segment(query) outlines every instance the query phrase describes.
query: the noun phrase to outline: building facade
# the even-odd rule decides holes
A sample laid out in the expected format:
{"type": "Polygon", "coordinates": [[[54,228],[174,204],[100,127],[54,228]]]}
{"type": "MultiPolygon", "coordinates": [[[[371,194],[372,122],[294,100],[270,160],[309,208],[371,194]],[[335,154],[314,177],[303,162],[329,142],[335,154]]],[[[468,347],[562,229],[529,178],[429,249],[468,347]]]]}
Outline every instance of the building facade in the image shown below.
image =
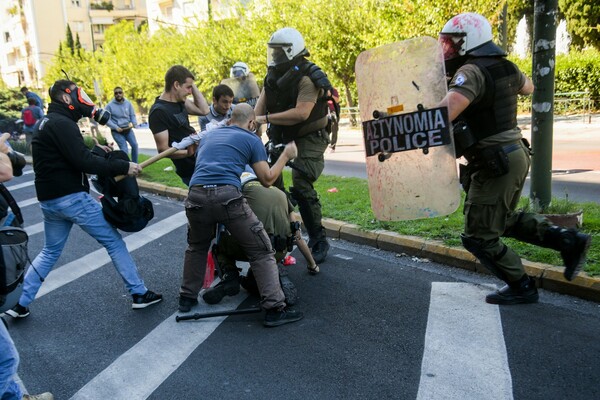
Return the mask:
{"type": "Polygon", "coordinates": [[[176,27],[180,32],[184,32],[186,28],[196,26],[199,22],[208,20],[210,18],[217,20],[220,19],[234,17],[238,6],[247,4],[248,0],[146,0],[147,4],[148,21],[150,34],[162,28],[169,27],[176,27]]]}
{"type": "Polygon", "coordinates": [[[82,48],[86,50],[95,50],[102,46],[105,30],[110,26],[124,20],[132,20],[137,25],[147,20],[146,0],[1,0],[0,6],[0,76],[8,87],[28,86],[34,88],[40,88],[46,67],[66,37],[67,25],[70,27],[74,41],[78,37],[82,48]]]}

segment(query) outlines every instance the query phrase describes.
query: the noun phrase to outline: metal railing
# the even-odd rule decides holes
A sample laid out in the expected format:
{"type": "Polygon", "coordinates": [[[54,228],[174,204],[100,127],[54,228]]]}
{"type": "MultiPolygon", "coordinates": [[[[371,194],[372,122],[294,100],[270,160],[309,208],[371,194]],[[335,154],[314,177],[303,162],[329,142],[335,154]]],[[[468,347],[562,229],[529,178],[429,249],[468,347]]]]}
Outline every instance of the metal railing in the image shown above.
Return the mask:
{"type": "MultiPolygon", "coordinates": [[[[555,93],[554,100],[554,115],[582,115],[583,121],[591,123],[592,112],[594,109],[594,103],[588,91],[579,91],[575,92],[563,92],[555,93]]],[[[340,120],[347,119],[352,125],[361,124],[359,107],[340,107],[340,120]]],[[[518,105],[519,103],[519,112],[526,113],[531,113],[531,96],[519,96],[518,105]]]]}
{"type": "MultiPolygon", "coordinates": [[[[582,115],[583,122],[591,123],[591,119],[594,103],[588,91],[579,91],[575,92],[559,92],[554,94],[554,115],[582,115]]],[[[519,111],[530,113],[531,111],[531,96],[519,96],[519,111]]]]}

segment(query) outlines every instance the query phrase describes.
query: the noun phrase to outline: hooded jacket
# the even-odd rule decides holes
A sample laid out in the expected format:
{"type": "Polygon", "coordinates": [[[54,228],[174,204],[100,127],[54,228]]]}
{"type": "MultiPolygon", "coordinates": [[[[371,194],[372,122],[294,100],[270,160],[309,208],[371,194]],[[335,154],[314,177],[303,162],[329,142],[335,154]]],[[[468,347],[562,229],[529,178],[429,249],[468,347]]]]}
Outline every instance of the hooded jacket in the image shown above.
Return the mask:
{"type": "Polygon", "coordinates": [[[80,130],[70,111],[64,104],[56,103],[50,103],[48,109],[48,114],[36,125],[32,142],[32,154],[34,163],[35,185],[38,200],[42,201],[54,199],[78,192],[89,192],[89,184],[86,173],[92,174],[114,176],[127,174],[129,167],[129,162],[122,160],[109,160],[95,155],[86,147],[80,130]]]}

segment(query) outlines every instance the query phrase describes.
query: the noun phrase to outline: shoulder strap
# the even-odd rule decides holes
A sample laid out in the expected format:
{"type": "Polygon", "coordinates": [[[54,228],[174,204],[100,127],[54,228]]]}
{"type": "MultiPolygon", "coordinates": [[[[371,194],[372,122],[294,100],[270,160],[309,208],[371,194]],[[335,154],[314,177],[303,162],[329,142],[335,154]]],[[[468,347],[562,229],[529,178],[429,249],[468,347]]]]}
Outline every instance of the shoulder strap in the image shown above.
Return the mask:
{"type": "Polygon", "coordinates": [[[0,182],[0,194],[2,195],[9,205],[19,224],[21,226],[24,222],[21,211],[15,200],[9,191],[2,182],[1,184],[0,182]]]}

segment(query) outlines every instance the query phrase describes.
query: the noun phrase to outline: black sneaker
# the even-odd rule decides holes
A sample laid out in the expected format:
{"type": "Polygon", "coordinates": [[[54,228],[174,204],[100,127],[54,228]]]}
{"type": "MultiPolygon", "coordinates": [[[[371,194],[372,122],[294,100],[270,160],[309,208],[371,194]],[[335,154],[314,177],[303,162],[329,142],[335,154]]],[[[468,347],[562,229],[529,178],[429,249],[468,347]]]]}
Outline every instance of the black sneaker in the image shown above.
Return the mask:
{"type": "Polygon", "coordinates": [[[233,271],[224,274],[222,280],[213,287],[208,289],[204,292],[202,296],[205,302],[212,305],[217,304],[226,296],[233,296],[237,295],[240,291],[240,278],[239,273],[236,269],[234,273],[233,271]]]}
{"type": "Polygon", "coordinates": [[[30,310],[26,307],[24,307],[17,303],[13,308],[6,311],[4,312],[8,315],[14,318],[24,318],[30,315],[30,310]]]}
{"type": "Polygon", "coordinates": [[[133,299],[132,308],[135,309],[141,309],[147,307],[151,305],[159,302],[163,299],[161,294],[157,294],[149,290],[143,295],[135,294],[132,295],[133,299]]]}
{"type": "Polygon", "coordinates": [[[510,285],[506,285],[502,288],[493,293],[487,295],[485,301],[490,304],[506,305],[523,304],[534,303],[538,302],[539,297],[534,279],[529,278],[518,283],[510,285]]]}
{"type": "Polygon", "coordinates": [[[190,312],[191,308],[196,305],[198,304],[198,302],[197,298],[191,298],[183,296],[179,296],[179,306],[178,308],[180,312],[190,312]]]}
{"type": "Polygon", "coordinates": [[[321,239],[316,242],[312,247],[312,255],[316,264],[320,264],[324,262],[326,258],[330,246],[326,239],[321,239]]]}
{"type": "Polygon", "coordinates": [[[263,324],[267,327],[275,327],[290,323],[297,322],[303,318],[303,313],[295,310],[289,307],[279,310],[275,309],[267,310],[266,313],[263,324]]]}
{"type": "Polygon", "coordinates": [[[569,281],[573,280],[585,262],[586,258],[591,242],[591,236],[583,233],[572,230],[568,230],[571,236],[569,246],[565,246],[565,250],[561,250],[561,254],[564,264],[565,264],[564,277],[569,281]]]}

